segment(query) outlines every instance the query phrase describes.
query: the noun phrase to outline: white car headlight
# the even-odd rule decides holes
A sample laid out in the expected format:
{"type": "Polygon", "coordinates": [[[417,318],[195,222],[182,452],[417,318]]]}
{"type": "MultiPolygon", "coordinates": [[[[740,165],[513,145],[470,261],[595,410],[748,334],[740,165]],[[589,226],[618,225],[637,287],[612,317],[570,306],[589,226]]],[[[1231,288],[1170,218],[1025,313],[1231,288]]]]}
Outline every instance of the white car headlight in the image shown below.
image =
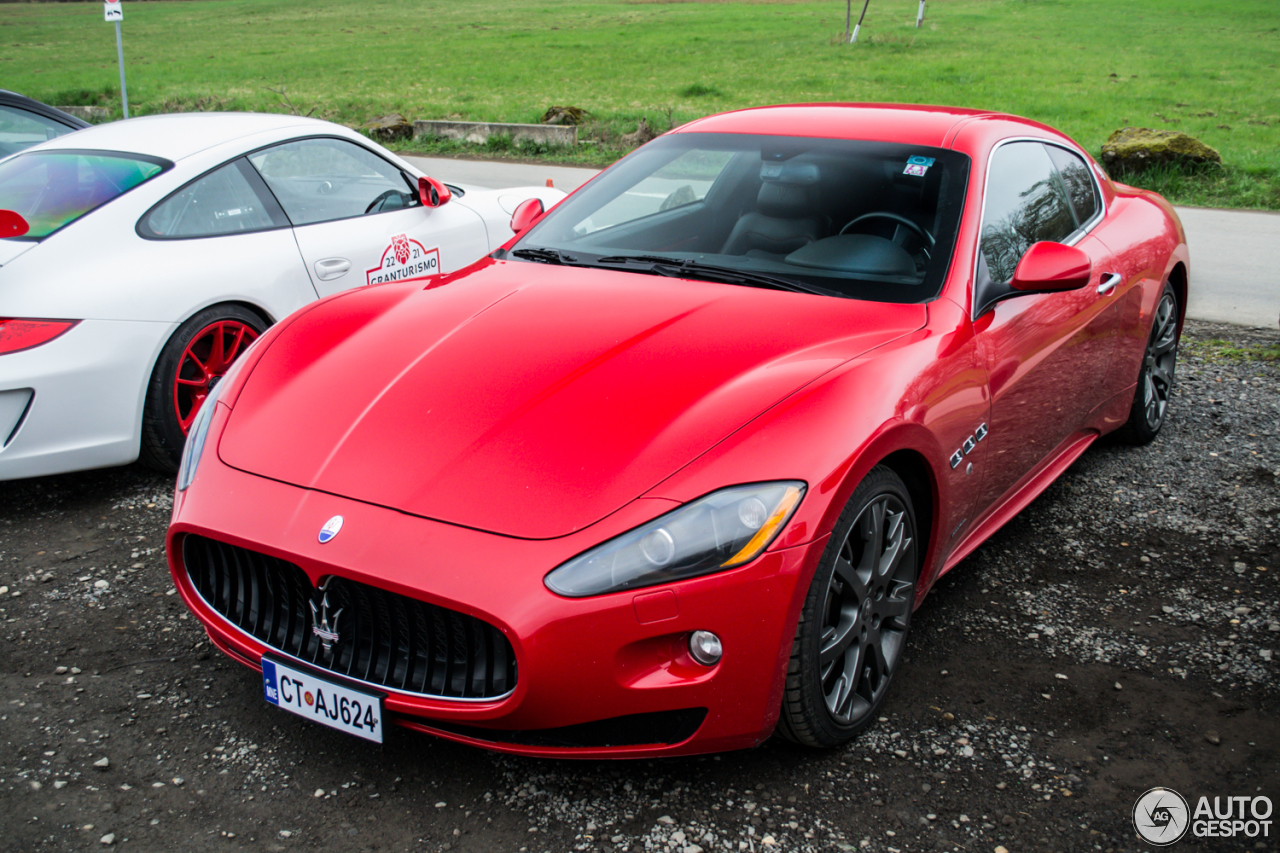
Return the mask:
{"type": "Polygon", "coordinates": [[[569,597],[582,597],[666,583],[716,572],[745,564],[760,554],[781,532],[799,504],[807,486],[801,481],[777,482],[736,486],[716,491],[581,554],[550,572],[543,582],[555,593],[569,597]]]}

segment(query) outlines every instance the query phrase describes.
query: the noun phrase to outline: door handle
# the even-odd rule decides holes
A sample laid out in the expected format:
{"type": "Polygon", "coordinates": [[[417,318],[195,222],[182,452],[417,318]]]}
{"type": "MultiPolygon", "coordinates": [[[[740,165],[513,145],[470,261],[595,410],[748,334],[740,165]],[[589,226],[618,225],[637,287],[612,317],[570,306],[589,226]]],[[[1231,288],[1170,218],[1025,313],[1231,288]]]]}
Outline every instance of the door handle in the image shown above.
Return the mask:
{"type": "Polygon", "coordinates": [[[344,258],[328,258],[317,261],[314,266],[318,278],[322,281],[329,281],[343,276],[351,268],[351,262],[344,258]]]}
{"type": "Polygon", "coordinates": [[[1109,293],[1123,280],[1123,276],[1118,273],[1109,273],[1104,275],[1097,289],[1097,293],[1105,295],[1109,293]]]}

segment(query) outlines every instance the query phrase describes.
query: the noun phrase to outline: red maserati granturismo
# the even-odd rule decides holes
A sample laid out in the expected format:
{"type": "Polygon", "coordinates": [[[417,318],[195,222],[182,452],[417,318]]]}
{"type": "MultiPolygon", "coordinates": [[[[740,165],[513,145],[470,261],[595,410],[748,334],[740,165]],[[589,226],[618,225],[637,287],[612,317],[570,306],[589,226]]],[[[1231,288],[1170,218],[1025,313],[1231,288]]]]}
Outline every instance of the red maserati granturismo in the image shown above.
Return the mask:
{"type": "Polygon", "coordinates": [[[913,610],[933,584],[1036,496],[1099,437],[1114,431],[1136,444],[1154,439],[1166,417],[1189,279],[1186,239],[1172,208],[1158,196],[1113,182],[1078,144],[1047,126],[1008,115],[932,106],[817,104],[750,109],[697,120],[644,145],[546,213],[535,199],[515,211],[512,242],[456,274],[348,290],[302,309],[263,334],[208,396],[185,448],[167,546],[176,587],[219,649],[262,674],[265,700],[281,709],[376,742],[392,724],[492,749],[543,756],[624,758],[749,748],[776,732],[802,744],[827,748],[848,740],[874,720],[902,655],[913,610]]]}

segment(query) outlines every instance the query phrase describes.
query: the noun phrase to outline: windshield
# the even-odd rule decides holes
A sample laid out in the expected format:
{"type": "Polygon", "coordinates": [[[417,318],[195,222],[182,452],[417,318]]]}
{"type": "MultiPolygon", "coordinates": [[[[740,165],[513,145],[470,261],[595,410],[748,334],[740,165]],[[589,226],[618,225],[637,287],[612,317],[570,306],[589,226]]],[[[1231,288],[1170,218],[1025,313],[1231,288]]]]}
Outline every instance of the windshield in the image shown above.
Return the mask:
{"type": "Polygon", "coordinates": [[[44,238],[96,208],[121,195],[165,170],[170,164],[165,161],[140,155],[94,151],[60,150],[44,152],[26,152],[0,163],[0,208],[15,211],[27,221],[29,229],[25,236],[17,239],[38,240],[44,238]]]}
{"type": "Polygon", "coordinates": [[[562,203],[515,245],[509,255],[533,262],[598,266],[756,286],[771,286],[874,301],[919,302],[934,298],[941,289],[954,243],[969,167],[969,157],[954,151],[901,144],[774,136],[682,132],[663,137],[626,158],[562,203]]]}

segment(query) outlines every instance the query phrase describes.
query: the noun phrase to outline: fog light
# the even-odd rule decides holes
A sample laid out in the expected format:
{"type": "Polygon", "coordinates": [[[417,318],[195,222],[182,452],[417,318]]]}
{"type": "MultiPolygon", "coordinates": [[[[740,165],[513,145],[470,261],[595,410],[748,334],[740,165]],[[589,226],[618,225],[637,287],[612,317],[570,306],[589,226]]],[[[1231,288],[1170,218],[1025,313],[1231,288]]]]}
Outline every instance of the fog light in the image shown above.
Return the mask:
{"type": "Polygon", "coordinates": [[[694,631],[689,640],[689,650],[691,655],[697,662],[706,666],[712,666],[719,662],[723,653],[721,641],[716,635],[708,631],[694,631]]]}

